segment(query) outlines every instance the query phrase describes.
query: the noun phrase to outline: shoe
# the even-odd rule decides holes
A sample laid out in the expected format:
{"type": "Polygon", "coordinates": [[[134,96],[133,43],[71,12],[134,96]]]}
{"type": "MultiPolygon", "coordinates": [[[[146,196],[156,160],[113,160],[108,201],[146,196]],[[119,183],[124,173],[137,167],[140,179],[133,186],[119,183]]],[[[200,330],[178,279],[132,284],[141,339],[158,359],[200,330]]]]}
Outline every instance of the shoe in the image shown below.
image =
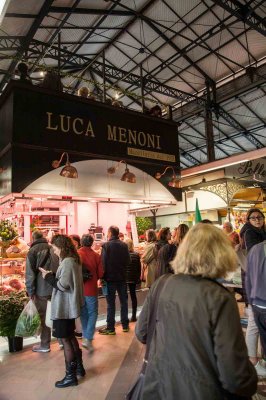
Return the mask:
{"type": "Polygon", "coordinates": [[[130,321],[132,322],[136,322],[137,320],[136,316],[132,316],[130,321]]]}
{"type": "Polygon", "coordinates": [[[256,365],[255,366],[255,367],[258,377],[262,378],[266,378],[266,368],[264,368],[261,364],[259,360],[256,365]]]}
{"type": "Polygon", "coordinates": [[[61,338],[58,338],[59,349],[62,350],[64,348],[63,343],[61,338]]]}
{"type": "Polygon", "coordinates": [[[94,348],[92,342],[92,340],[88,340],[88,348],[87,346],[89,354],[92,354],[94,352],[94,348]]]}
{"type": "Polygon", "coordinates": [[[55,383],[55,387],[60,388],[62,388],[72,386],[76,386],[78,385],[77,374],[76,372],[77,368],[77,363],[74,361],[73,361],[69,363],[66,363],[66,374],[64,378],[60,381],[58,381],[55,383]]]}
{"type": "Polygon", "coordinates": [[[36,345],[34,346],[33,346],[32,350],[33,352],[46,353],[50,352],[50,348],[41,347],[41,345],[36,345]]]}
{"type": "Polygon", "coordinates": [[[79,351],[75,354],[76,356],[76,362],[77,366],[76,369],[76,373],[77,377],[84,377],[86,374],[86,372],[83,365],[82,356],[82,352],[79,348],[79,351]]]}
{"type": "Polygon", "coordinates": [[[129,327],[123,327],[122,331],[123,329],[123,332],[129,332],[129,327]]]}
{"type": "Polygon", "coordinates": [[[82,338],[82,332],[80,332],[74,331],[74,333],[75,337],[80,338],[82,338]]]}
{"type": "Polygon", "coordinates": [[[88,348],[88,344],[89,340],[85,338],[83,338],[82,341],[82,347],[86,348],[87,350],[88,348]]]}
{"type": "Polygon", "coordinates": [[[99,334],[106,335],[116,335],[116,334],[115,330],[111,330],[106,328],[108,327],[99,329],[99,334]]]}

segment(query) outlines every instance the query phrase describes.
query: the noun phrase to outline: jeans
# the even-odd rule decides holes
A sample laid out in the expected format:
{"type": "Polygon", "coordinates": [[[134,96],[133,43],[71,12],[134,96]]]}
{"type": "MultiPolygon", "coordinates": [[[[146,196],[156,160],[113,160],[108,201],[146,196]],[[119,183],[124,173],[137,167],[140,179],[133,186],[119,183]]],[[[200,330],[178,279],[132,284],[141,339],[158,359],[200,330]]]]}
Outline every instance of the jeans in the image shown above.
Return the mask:
{"type": "Polygon", "coordinates": [[[254,318],[256,323],[259,330],[260,337],[262,349],[263,349],[263,353],[265,356],[266,352],[266,309],[262,309],[254,305],[251,307],[253,308],[254,318]]]}
{"type": "Polygon", "coordinates": [[[248,324],[246,332],[246,336],[245,338],[248,351],[248,356],[251,357],[257,357],[257,353],[258,343],[259,333],[258,328],[254,319],[253,311],[251,306],[249,304],[248,309],[248,324]]]}
{"type": "Polygon", "coordinates": [[[51,329],[45,325],[45,320],[47,304],[47,301],[51,299],[51,296],[37,296],[36,294],[34,302],[40,317],[41,321],[41,331],[40,335],[41,343],[41,347],[46,348],[50,348],[51,336],[51,329]]]}
{"type": "Polygon", "coordinates": [[[129,324],[128,313],[127,285],[126,282],[107,282],[107,294],[106,298],[107,302],[107,329],[111,330],[115,330],[115,313],[116,309],[115,305],[116,295],[116,290],[119,297],[121,309],[120,310],[120,315],[121,321],[123,328],[127,328],[129,324]]]}
{"type": "Polygon", "coordinates": [[[83,337],[89,340],[92,340],[94,336],[95,329],[98,313],[98,296],[86,296],[84,297],[85,303],[81,310],[81,314],[80,318],[81,320],[83,337]]]}

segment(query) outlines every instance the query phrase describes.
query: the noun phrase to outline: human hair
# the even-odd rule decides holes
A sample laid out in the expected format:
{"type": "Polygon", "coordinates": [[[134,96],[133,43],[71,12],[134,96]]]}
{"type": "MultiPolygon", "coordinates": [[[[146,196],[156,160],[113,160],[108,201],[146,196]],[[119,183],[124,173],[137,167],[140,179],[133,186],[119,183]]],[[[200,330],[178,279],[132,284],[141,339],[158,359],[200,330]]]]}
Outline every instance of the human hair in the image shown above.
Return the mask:
{"type": "Polygon", "coordinates": [[[87,247],[91,247],[94,241],[94,239],[92,235],[88,234],[84,234],[81,239],[81,246],[87,247]]]}
{"type": "Polygon", "coordinates": [[[225,221],[223,225],[223,228],[226,226],[230,228],[231,231],[233,231],[233,226],[231,222],[227,221],[225,221]]]}
{"type": "Polygon", "coordinates": [[[265,217],[263,213],[260,209],[256,208],[250,208],[247,212],[246,219],[248,222],[251,216],[251,214],[253,214],[255,212],[260,213],[263,218],[265,219],[265,217]]]}
{"type": "Polygon", "coordinates": [[[133,252],[134,250],[134,245],[132,239],[128,238],[125,240],[125,242],[127,245],[130,252],[133,252]]]}
{"type": "Polygon", "coordinates": [[[70,257],[74,258],[77,263],[80,263],[80,258],[76,248],[72,240],[69,236],[61,234],[58,234],[54,235],[50,243],[60,249],[60,258],[63,260],[68,257],[70,257]]]}
{"type": "Polygon", "coordinates": [[[42,82],[41,86],[48,89],[62,92],[63,90],[63,83],[62,85],[60,74],[56,73],[58,72],[54,70],[51,70],[47,71],[45,76],[42,82]]]}
{"type": "Polygon", "coordinates": [[[157,238],[156,233],[154,229],[148,229],[146,232],[146,236],[147,242],[153,242],[157,241],[157,238]]]}
{"type": "Polygon", "coordinates": [[[212,224],[212,221],[208,219],[204,219],[199,222],[202,224],[212,224]]]}
{"type": "Polygon", "coordinates": [[[89,90],[88,87],[84,86],[82,88],[81,86],[78,90],[78,96],[82,97],[87,98],[89,94],[89,90]]]}
{"type": "Polygon", "coordinates": [[[189,227],[185,224],[180,224],[176,229],[176,231],[174,241],[176,244],[180,244],[189,230],[189,227]]]}
{"type": "MultiPolygon", "coordinates": [[[[78,246],[78,249],[81,245],[81,241],[80,236],[76,234],[73,234],[68,236],[74,241],[77,242],[78,246]]],[[[74,244],[75,246],[75,243],[74,244]]]]}
{"type": "Polygon", "coordinates": [[[237,267],[237,255],[226,235],[219,229],[213,225],[207,224],[198,224],[191,228],[179,247],[175,258],[171,264],[175,274],[183,274],[215,279],[226,277],[227,273],[235,271],[237,267]]]}
{"type": "Polygon", "coordinates": [[[34,241],[38,239],[43,238],[43,232],[39,230],[38,231],[37,229],[32,232],[32,237],[34,241]]]}
{"type": "Polygon", "coordinates": [[[161,228],[158,234],[158,240],[166,241],[167,239],[168,232],[169,234],[170,232],[170,228],[168,227],[163,227],[165,228],[161,228]]]}
{"type": "Polygon", "coordinates": [[[119,228],[116,226],[113,225],[108,228],[110,229],[108,229],[111,234],[111,236],[118,238],[119,234],[119,228]]]}

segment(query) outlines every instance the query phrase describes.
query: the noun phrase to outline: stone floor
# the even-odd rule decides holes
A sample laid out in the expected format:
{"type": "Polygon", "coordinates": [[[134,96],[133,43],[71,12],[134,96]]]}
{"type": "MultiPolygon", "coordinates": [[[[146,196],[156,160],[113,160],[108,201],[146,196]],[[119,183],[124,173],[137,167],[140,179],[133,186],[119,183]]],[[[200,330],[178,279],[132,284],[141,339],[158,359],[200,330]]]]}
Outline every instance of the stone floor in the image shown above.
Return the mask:
{"type": "MultiPolygon", "coordinates": [[[[24,340],[24,347],[22,351],[15,353],[9,353],[6,342],[3,338],[0,347],[0,400],[120,400],[124,400],[127,390],[135,380],[141,367],[145,349],[136,339],[134,335],[135,324],[131,322],[129,333],[123,333],[120,324],[116,327],[117,336],[101,336],[96,331],[94,343],[95,351],[91,356],[84,349],[83,354],[84,364],[87,372],[86,377],[81,379],[78,386],[62,389],[54,388],[54,382],[64,376],[64,360],[63,351],[59,349],[58,343],[53,340],[50,353],[40,354],[31,352],[32,343],[39,339],[24,340]]],[[[98,327],[105,323],[105,298],[100,300],[98,327]]],[[[138,296],[140,307],[146,295],[146,292],[139,292],[138,296]]],[[[258,400],[266,399],[266,395],[257,395],[252,398],[258,400]]],[[[259,385],[266,385],[265,381],[259,385]]]]}

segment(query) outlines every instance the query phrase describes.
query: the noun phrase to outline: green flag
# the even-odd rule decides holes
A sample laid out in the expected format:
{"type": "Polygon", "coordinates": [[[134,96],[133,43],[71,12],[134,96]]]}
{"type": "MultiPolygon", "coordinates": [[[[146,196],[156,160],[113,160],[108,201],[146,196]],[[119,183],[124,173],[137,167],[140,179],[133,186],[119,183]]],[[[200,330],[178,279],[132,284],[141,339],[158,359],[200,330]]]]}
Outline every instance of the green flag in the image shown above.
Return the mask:
{"type": "Polygon", "coordinates": [[[196,202],[195,217],[195,224],[201,221],[202,220],[201,215],[198,204],[198,200],[196,197],[196,202]]]}

